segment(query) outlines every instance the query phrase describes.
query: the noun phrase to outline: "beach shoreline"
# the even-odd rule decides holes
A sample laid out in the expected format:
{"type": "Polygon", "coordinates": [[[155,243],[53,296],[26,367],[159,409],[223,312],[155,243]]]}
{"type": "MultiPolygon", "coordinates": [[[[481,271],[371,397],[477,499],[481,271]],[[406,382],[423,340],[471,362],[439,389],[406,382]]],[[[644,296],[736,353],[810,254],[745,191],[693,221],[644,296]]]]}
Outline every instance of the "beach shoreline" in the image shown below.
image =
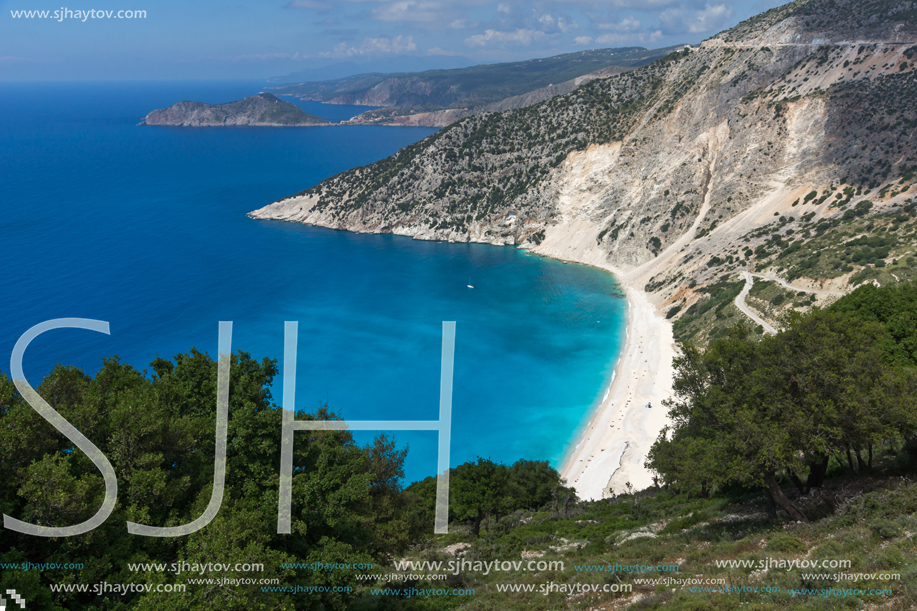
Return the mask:
{"type": "Polygon", "coordinates": [[[629,484],[635,491],[654,485],[652,473],[643,465],[647,453],[668,421],[667,410],[661,403],[672,395],[672,361],[676,353],[671,325],[665,321],[644,293],[635,289],[617,276],[626,292],[628,303],[625,344],[616,364],[611,384],[604,394],[601,404],[590,414],[588,422],[565,459],[560,471],[561,477],[585,500],[597,500],[627,491],[629,484]]]}
{"type": "Polygon", "coordinates": [[[599,405],[592,410],[585,425],[579,428],[559,470],[561,478],[584,500],[598,500],[626,492],[629,485],[634,491],[653,486],[653,475],[644,465],[646,455],[662,429],[669,421],[662,401],[671,397],[674,372],[672,362],[677,354],[672,324],[659,313],[647,294],[635,285],[637,279],[643,275],[637,269],[629,274],[593,257],[568,257],[554,248],[537,248],[532,252],[547,257],[595,267],[614,275],[624,292],[628,302],[625,343],[614,367],[611,381],[599,405]]]}

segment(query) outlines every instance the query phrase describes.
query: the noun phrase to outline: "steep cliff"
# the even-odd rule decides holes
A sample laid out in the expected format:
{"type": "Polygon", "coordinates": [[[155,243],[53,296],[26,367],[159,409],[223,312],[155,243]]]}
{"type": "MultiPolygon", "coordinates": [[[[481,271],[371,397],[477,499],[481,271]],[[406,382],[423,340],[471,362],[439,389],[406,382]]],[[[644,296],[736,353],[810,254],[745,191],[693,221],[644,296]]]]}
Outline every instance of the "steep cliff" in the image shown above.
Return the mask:
{"type": "Polygon", "coordinates": [[[141,125],[187,126],[303,126],[331,124],[331,122],[306,113],[296,105],[283,101],[267,92],[238,101],[215,105],[189,101],[182,101],[164,109],[154,110],[147,115],[141,125]]]}
{"type": "MultiPolygon", "coordinates": [[[[730,301],[742,286],[741,269],[768,269],[809,286],[831,284],[835,288],[870,280],[881,282],[914,277],[917,152],[917,76],[917,3],[910,1],[799,0],[752,18],[692,49],[674,53],[647,66],[585,84],[572,92],[523,109],[468,117],[378,163],[339,174],[307,190],[251,213],[254,218],[287,220],[361,232],[393,233],[421,239],[516,244],[559,258],[615,267],[674,319],[681,337],[707,338],[739,314],[730,301]],[[881,236],[885,247],[868,246],[881,236]]],[[[785,307],[809,307],[791,300],[785,307]]]]}

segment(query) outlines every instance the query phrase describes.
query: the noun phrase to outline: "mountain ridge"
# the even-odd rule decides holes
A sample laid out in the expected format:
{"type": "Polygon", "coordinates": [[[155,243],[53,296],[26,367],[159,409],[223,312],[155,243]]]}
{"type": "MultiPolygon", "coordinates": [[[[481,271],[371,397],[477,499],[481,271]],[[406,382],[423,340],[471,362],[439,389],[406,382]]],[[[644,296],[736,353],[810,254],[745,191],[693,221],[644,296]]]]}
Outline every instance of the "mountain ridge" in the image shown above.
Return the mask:
{"type": "Polygon", "coordinates": [[[349,121],[353,124],[444,126],[464,117],[482,113],[521,107],[570,91],[580,84],[583,78],[594,78],[644,65],[664,55],[674,47],[653,50],[640,47],[629,47],[616,49],[596,49],[516,62],[485,64],[464,68],[436,70],[402,74],[367,73],[330,81],[310,82],[272,87],[278,95],[294,95],[306,100],[335,104],[378,106],[386,109],[365,112],[349,121]]]}

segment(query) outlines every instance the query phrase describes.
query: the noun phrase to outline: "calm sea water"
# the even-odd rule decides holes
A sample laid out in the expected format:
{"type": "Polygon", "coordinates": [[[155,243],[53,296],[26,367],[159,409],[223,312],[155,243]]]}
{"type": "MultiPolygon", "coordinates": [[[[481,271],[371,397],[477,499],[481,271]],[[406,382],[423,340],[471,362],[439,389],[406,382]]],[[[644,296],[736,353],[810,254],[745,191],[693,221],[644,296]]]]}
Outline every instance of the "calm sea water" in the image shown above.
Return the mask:
{"type": "MultiPolygon", "coordinates": [[[[26,355],[25,372],[34,385],[58,362],[96,373],[103,357],[114,355],[142,370],[156,356],[172,357],[193,347],[216,354],[218,320],[234,320],[233,348],[259,357],[282,358],[284,320],[299,320],[297,404],[307,409],[327,400],[333,410],[350,419],[437,419],[442,320],[457,321],[452,459],[454,465],[482,456],[509,463],[520,458],[561,460],[568,444],[606,387],[623,340],[626,303],[611,276],[597,270],[539,258],[513,248],[421,242],[392,236],[370,236],[246,218],[245,213],[346,169],[378,160],[434,132],[426,128],[346,127],[294,128],[157,128],[136,126],[146,113],[186,98],[218,104],[258,92],[264,85],[250,82],[170,83],[0,84],[0,260],[3,264],[3,297],[0,301],[0,369],[9,375],[9,356],[16,339],[32,325],[54,318],[81,317],[110,321],[111,336],[76,330],[53,331],[35,339],[26,355]]],[[[411,446],[406,470],[409,482],[435,472],[436,433],[399,433],[398,440],[411,446]]],[[[367,109],[302,103],[306,111],[338,121],[367,109]]],[[[273,395],[279,404],[281,379],[277,378],[273,395]]]]}

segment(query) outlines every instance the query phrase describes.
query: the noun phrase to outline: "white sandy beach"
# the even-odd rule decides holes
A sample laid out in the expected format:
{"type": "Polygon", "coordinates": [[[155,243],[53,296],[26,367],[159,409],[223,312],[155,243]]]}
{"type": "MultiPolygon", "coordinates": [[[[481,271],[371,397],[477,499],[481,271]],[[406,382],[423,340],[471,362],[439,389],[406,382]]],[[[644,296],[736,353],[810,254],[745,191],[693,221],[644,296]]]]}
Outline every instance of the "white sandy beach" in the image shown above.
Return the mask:
{"type": "Polygon", "coordinates": [[[625,286],[628,301],[627,342],[615,368],[614,378],[600,406],[594,411],[571,452],[567,456],[561,469],[561,475],[583,500],[598,500],[624,491],[628,482],[636,491],[653,485],[652,475],[643,465],[647,453],[668,419],[662,401],[670,396],[672,391],[672,360],[676,354],[671,325],[661,317],[643,292],[625,286]]]}
{"type": "MultiPolygon", "coordinates": [[[[668,421],[667,410],[661,403],[672,395],[673,366],[672,362],[677,353],[671,323],[663,318],[645,292],[635,288],[635,284],[645,282],[643,270],[635,270],[628,274],[614,268],[598,256],[583,251],[568,240],[576,228],[570,228],[567,235],[536,250],[539,254],[592,265],[613,273],[625,291],[628,302],[626,343],[615,367],[613,379],[600,404],[592,413],[586,426],[578,432],[574,445],[565,458],[560,474],[583,500],[597,500],[624,492],[628,483],[637,491],[653,485],[652,473],[644,466],[646,454],[668,421]]],[[[587,234],[581,244],[588,248],[594,238],[587,234]]]]}
{"type": "Polygon", "coordinates": [[[628,303],[626,343],[615,367],[613,380],[600,405],[594,409],[586,426],[580,430],[560,469],[561,477],[585,500],[599,500],[625,491],[628,483],[637,491],[653,485],[652,473],[644,467],[646,454],[668,421],[667,410],[661,403],[672,395],[673,363],[676,351],[671,322],[664,319],[642,288],[656,266],[675,256],[683,241],[676,242],[656,259],[627,272],[616,268],[609,263],[606,254],[596,247],[596,225],[588,220],[568,217],[559,225],[551,228],[542,244],[532,251],[545,256],[593,266],[612,273],[626,292],[628,303]]]}

